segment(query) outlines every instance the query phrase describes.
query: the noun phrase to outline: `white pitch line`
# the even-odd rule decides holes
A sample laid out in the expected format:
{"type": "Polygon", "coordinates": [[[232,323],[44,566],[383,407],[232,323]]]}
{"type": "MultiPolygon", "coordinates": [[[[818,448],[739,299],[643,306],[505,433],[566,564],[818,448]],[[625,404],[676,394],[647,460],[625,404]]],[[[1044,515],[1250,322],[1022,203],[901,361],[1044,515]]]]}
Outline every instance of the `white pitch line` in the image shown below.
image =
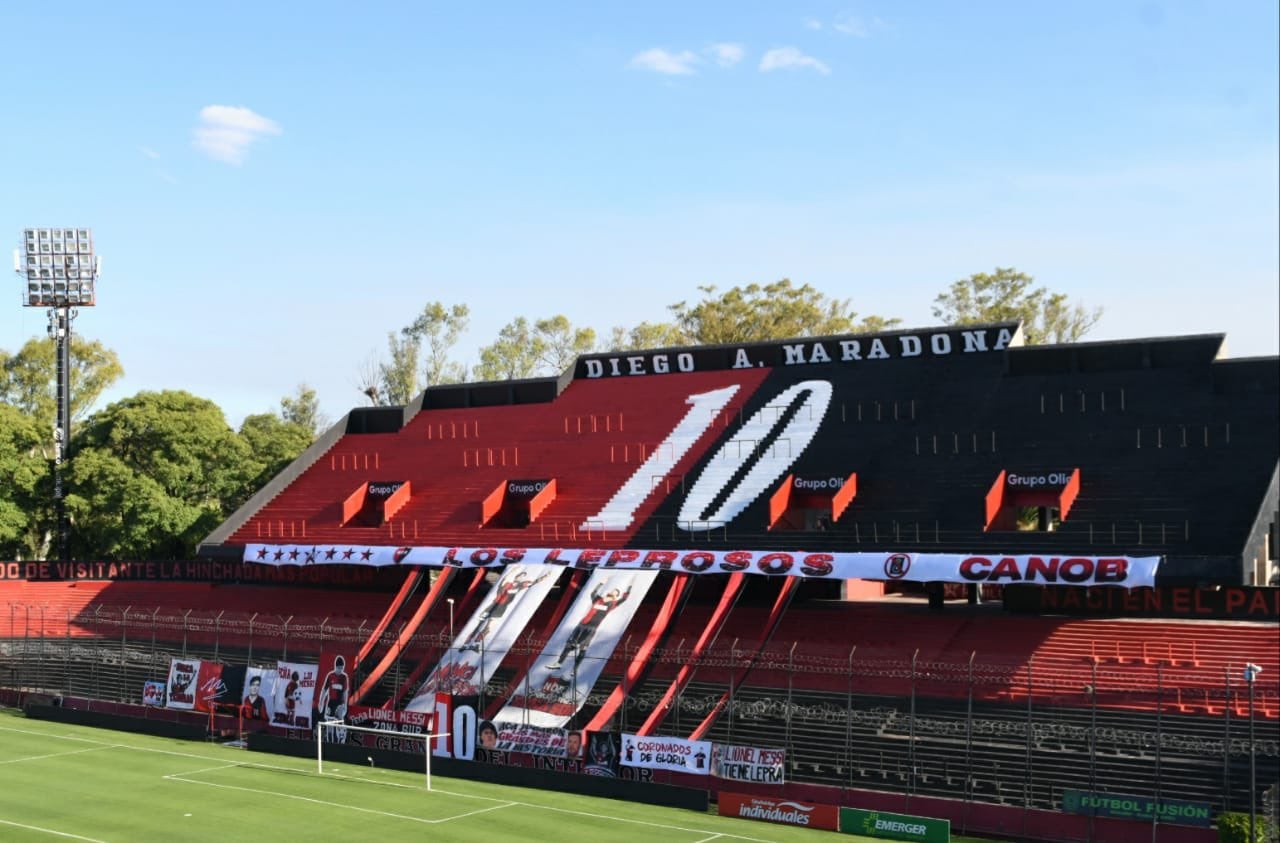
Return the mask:
{"type": "Polygon", "coordinates": [[[6,825],[27,830],[78,840],[85,841],[88,843],[104,843],[106,842],[94,838],[86,837],[66,832],[30,825],[0,819],[0,824],[6,825]]]}
{"type": "Polygon", "coordinates": [[[40,755],[8,760],[0,761],[0,764],[11,764],[44,759],[100,751],[106,749],[113,748],[114,745],[92,747],[78,750],[40,755]]]}
{"type": "Polygon", "coordinates": [[[239,763],[233,762],[224,764],[200,769],[165,775],[161,778],[168,779],[179,778],[183,776],[188,776],[200,773],[242,766],[239,763]]]}
{"type": "Polygon", "coordinates": [[[224,789],[274,796],[336,808],[344,808],[359,812],[406,820],[426,824],[436,824],[438,820],[431,820],[351,805],[312,798],[293,794],[240,786],[206,782],[174,776],[165,776],[169,780],[224,789]]]}
{"type": "MultiPolygon", "coordinates": [[[[712,834],[710,830],[664,824],[524,802],[510,802],[498,798],[441,790],[432,791],[458,797],[503,803],[507,805],[532,808],[667,830],[706,834],[712,834]]],[[[0,726],[0,730],[46,737],[55,737],[112,747],[212,761],[225,760],[197,754],[100,741],[69,735],[52,735],[48,733],[0,726]]],[[[275,794],[269,791],[174,778],[175,781],[260,793],[272,793],[283,797],[338,807],[349,807],[353,810],[395,817],[426,824],[433,824],[440,821],[405,816],[353,806],[349,806],[302,797],[292,794],[275,794]]],[[[769,839],[722,833],[719,837],[753,843],[772,843],[769,839]]],[[[307,771],[299,768],[281,767],[259,764],[246,766],[297,773],[307,771]]]]}
{"type": "Polygon", "coordinates": [[[511,802],[506,803],[484,808],[450,817],[434,820],[431,822],[439,823],[443,823],[461,819],[472,816],[509,807],[515,806],[519,803],[511,802]]]}
{"type": "Polygon", "coordinates": [[[716,840],[724,835],[720,833],[717,833],[698,841],[695,841],[695,843],[709,843],[709,841],[716,840]]]}

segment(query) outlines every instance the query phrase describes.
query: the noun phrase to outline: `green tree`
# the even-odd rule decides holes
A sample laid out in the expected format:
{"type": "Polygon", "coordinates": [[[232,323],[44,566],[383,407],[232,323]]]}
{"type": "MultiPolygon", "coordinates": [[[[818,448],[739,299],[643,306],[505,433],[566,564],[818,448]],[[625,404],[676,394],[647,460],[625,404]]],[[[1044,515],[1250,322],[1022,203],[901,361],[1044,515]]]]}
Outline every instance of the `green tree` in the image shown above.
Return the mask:
{"type": "Polygon", "coordinates": [[[519,317],[501,329],[495,342],[480,350],[480,361],[472,373],[479,380],[490,381],[519,379],[533,377],[538,373],[543,351],[542,343],[525,317],[519,317]]]}
{"type": "Polygon", "coordinates": [[[398,336],[394,333],[388,333],[388,359],[379,365],[379,378],[376,403],[384,406],[407,405],[419,391],[418,372],[418,360],[421,342],[415,338],[398,336]]]}
{"type": "MultiPolygon", "coordinates": [[[[7,403],[35,417],[42,429],[50,431],[47,438],[52,438],[52,427],[56,414],[56,350],[52,340],[31,338],[17,353],[10,355],[0,350],[0,403],[7,403]]],[[[102,393],[122,377],[124,372],[116,353],[95,341],[72,334],[70,384],[72,420],[78,420],[86,414],[102,393]]]]}
{"type": "Polygon", "coordinates": [[[592,328],[574,328],[566,317],[561,314],[535,322],[535,334],[540,342],[540,369],[543,374],[558,375],[571,366],[579,355],[591,353],[595,349],[596,335],[592,328]]]}
{"type": "Polygon", "coordinates": [[[615,326],[612,330],[607,351],[632,351],[686,345],[689,341],[682,331],[673,323],[658,323],[642,322],[628,329],[623,326],[615,326]]]}
{"type": "Polygon", "coordinates": [[[808,284],[797,287],[787,278],[766,285],[752,284],[742,287],[735,287],[718,296],[715,286],[699,286],[705,298],[691,306],[684,301],[671,306],[676,327],[689,344],[733,344],[796,337],[815,336],[881,330],[898,324],[899,320],[873,316],[860,320],[848,300],[831,299],[808,284]]]}
{"type": "Polygon", "coordinates": [[[261,470],[250,482],[250,494],[263,486],[286,467],[313,443],[315,438],[313,431],[302,424],[270,413],[246,416],[237,435],[245,442],[253,459],[262,466],[261,470]]]}
{"type": "Polygon", "coordinates": [[[179,558],[192,554],[198,542],[251,494],[264,467],[251,453],[249,444],[230,429],[221,410],[212,402],[181,391],[145,392],[108,406],[88,419],[82,427],[71,468],[67,507],[73,521],[73,551],[79,556],[115,558],[179,558]]]}
{"type": "Polygon", "coordinates": [[[447,307],[439,301],[428,302],[416,319],[402,330],[403,338],[417,340],[424,351],[422,369],[424,385],[428,387],[436,385],[463,382],[467,376],[466,367],[450,358],[452,350],[469,325],[469,310],[466,305],[458,304],[447,307]]]}
{"type": "Polygon", "coordinates": [[[0,476],[6,479],[0,483],[0,558],[17,560],[37,558],[47,551],[49,537],[44,524],[49,507],[48,496],[39,494],[48,483],[50,463],[42,450],[49,433],[42,429],[31,416],[12,406],[0,404],[0,476]]]}
{"type": "Polygon", "coordinates": [[[1065,294],[1052,292],[1043,287],[1034,287],[1034,277],[1010,267],[998,267],[991,273],[977,273],[954,282],[948,290],[935,298],[933,315],[950,325],[959,325],[1013,321],[1022,321],[1025,342],[1029,344],[1077,342],[1093,328],[1102,316],[1102,307],[1088,308],[1082,304],[1070,302],[1065,294]]]}
{"type": "Polygon", "coordinates": [[[280,418],[283,422],[296,424],[310,433],[312,438],[329,426],[329,420],[320,410],[316,391],[304,382],[297,386],[295,395],[281,398],[280,418]]]}

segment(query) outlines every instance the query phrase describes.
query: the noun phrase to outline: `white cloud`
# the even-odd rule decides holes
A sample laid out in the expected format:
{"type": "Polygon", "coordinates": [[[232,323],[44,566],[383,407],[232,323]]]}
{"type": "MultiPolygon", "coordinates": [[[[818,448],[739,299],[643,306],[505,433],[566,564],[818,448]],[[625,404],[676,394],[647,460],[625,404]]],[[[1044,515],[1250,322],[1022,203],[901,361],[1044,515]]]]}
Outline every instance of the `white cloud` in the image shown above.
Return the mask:
{"type": "Polygon", "coordinates": [[[801,69],[808,68],[825,75],[830,73],[830,68],[823,62],[804,53],[795,47],[787,46],[767,51],[762,58],[759,67],[760,72],[767,72],[786,69],[801,69]]]}
{"type": "Polygon", "coordinates": [[[145,146],[140,146],[138,149],[144,156],[150,159],[155,160],[161,158],[160,153],[149,147],[145,146]]]}
{"type": "Polygon", "coordinates": [[[814,31],[820,31],[823,27],[823,22],[814,18],[805,18],[803,22],[804,28],[814,31]]]}
{"type": "Polygon", "coordinates": [[[686,50],[678,52],[673,52],[660,48],[653,48],[639,53],[631,59],[630,66],[635,69],[645,70],[668,75],[688,75],[696,72],[695,67],[700,60],[693,52],[686,50]]]}
{"type": "Polygon", "coordinates": [[[194,131],[193,146],[212,159],[235,165],[243,163],[250,145],[262,137],[282,134],[282,130],[277,123],[246,108],[218,105],[210,105],[200,109],[200,123],[194,131]]]}
{"type": "Polygon", "coordinates": [[[867,24],[859,17],[846,13],[838,14],[832,25],[833,29],[842,34],[866,39],[870,34],[870,30],[867,24]]]}
{"type": "Polygon", "coordinates": [[[707,48],[707,52],[712,55],[715,62],[722,67],[732,67],[741,61],[745,55],[745,51],[742,45],[734,43],[716,43],[707,48]]]}

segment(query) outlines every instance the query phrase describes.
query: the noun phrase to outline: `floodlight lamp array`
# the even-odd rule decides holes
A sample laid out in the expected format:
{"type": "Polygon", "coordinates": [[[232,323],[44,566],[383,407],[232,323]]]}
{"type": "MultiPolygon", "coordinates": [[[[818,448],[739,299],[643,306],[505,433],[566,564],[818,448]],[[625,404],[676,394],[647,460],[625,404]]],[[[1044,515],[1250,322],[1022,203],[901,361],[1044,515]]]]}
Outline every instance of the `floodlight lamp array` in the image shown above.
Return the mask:
{"type": "Polygon", "coordinates": [[[43,307],[94,306],[96,298],[95,284],[99,267],[98,259],[94,252],[91,230],[86,228],[29,228],[24,230],[21,244],[14,267],[25,280],[24,306],[43,307]]]}

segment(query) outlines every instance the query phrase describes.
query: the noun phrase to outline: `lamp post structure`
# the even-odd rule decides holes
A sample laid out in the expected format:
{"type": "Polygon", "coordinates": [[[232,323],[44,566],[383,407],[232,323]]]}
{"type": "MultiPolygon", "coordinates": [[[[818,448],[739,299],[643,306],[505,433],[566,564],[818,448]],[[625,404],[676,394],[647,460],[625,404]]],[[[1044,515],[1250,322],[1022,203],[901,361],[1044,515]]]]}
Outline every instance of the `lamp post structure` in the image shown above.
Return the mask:
{"type": "Polygon", "coordinates": [[[55,342],[56,410],[54,427],[53,492],[56,526],[55,535],[58,559],[63,562],[70,562],[70,533],[65,504],[66,492],[64,473],[70,460],[71,422],[70,390],[72,322],[78,315],[78,308],[96,305],[96,283],[101,263],[94,249],[91,230],[87,228],[28,228],[23,231],[20,247],[14,252],[14,268],[24,281],[23,306],[48,308],[48,332],[55,342]]]}
{"type": "Polygon", "coordinates": [[[455,598],[447,598],[447,602],[449,609],[449,639],[448,643],[449,653],[449,674],[450,678],[449,683],[449,694],[453,695],[456,684],[457,678],[455,674],[456,668],[456,658],[457,652],[454,646],[454,612],[455,598]]]}
{"type": "Polygon", "coordinates": [[[1256,841],[1257,809],[1256,786],[1256,760],[1255,727],[1254,721],[1255,681],[1262,669],[1259,665],[1252,663],[1247,663],[1243,671],[1248,690],[1249,740],[1250,771],[1249,780],[1249,841],[1256,841]]]}

